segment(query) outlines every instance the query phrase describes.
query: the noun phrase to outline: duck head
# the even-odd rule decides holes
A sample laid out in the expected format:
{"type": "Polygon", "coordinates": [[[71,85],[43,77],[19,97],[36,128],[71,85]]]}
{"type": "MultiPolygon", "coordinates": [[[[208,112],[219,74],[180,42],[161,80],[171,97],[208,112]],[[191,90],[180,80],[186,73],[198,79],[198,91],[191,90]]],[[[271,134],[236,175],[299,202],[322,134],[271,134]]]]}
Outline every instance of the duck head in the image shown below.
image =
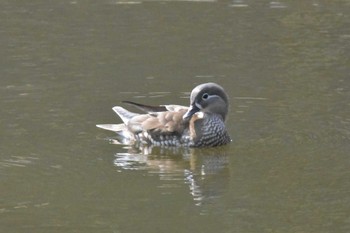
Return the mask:
{"type": "Polygon", "coordinates": [[[223,88],[219,85],[215,83],[205,83],[197,86],[192,90],[190,98],[190,106],[187,112],[184,114],[183,119],[186,121],[190,120],[193,114],[200,112],[211,114],[217,114],[221,116],[224,122],[228,111],[229,102],[228,104],[228,97],[223,88]]]}

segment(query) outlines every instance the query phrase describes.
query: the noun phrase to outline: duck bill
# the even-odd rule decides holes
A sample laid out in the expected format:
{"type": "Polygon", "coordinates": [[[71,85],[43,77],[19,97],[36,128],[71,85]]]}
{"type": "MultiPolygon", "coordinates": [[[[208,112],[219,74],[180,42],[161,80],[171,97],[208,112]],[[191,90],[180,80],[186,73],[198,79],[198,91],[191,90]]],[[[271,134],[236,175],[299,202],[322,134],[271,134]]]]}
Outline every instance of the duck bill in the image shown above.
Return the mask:
{"type": "Polygon", "coordinates": [[[193,105],[191,105],[188,110],[183,116],[183,120],[187,121],[190,120],[190,119],[192,116],[194,114],[200,111],[200,110],[197,106],[193,105]]]}

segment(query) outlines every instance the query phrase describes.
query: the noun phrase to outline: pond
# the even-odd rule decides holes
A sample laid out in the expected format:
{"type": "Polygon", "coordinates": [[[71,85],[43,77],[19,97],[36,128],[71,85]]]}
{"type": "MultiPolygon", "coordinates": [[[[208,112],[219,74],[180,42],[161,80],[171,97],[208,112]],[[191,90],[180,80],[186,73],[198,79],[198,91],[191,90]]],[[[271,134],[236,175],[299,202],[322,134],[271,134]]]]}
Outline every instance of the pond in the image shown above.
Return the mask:
{"type": "Polygon", "coordinates": [[[350,59],[349,0],[282,1],[215,0],[181,1],[106,0],[98,1],[85,1],[75,0],[53,1],[36,0],[27,2],[0,0],[1,41],[0,86],[1,91],[0,216],[0,232],[191,232],[318,232],[350,232],[350,76],[350,59]],[[189,105],[189,94],[197,84],[215,81],[224,87],[229,96],[230,106],[227,127],[233,140],[229,145],[213,148],[138,148],[111,143],[114,133],[96,128],[96,124],[122,122],[111,109],[118,105],[134,110],[120,101],[125,100],[154,105],[165,104],[189,105]]]}

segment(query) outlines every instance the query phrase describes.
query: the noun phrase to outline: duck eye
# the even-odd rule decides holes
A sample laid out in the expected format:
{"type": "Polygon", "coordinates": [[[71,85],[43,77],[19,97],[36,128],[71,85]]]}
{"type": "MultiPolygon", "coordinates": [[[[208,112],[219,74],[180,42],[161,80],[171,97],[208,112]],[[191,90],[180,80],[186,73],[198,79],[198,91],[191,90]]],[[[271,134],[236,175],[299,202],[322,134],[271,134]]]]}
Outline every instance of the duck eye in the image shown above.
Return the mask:
{"type": "Polygon", "coordinates": [[[204,100],[208,99],[209,95],[206,93],[205,92],[202,96],[203,101],[204,100]]]}

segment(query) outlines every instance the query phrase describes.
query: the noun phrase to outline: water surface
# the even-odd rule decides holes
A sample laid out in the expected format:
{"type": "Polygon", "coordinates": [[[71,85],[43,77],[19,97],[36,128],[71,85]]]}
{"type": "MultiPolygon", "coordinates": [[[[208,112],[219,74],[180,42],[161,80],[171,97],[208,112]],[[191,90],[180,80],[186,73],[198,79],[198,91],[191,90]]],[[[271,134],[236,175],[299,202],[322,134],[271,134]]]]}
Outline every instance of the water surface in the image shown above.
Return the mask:
{"type": "Polygon", "coordinates": [[[349,8],[349,1],[247,1],[243,0],[225,1],[35,1],[26,2],[0,0],[1,41],[0,86],[1,99],[0,186],[0,232],[260,232],[350,232],[350,166],[349,153],[350,149],[349,8]],[[211,81],[221,84],[229,94],[231,106],[227,126],[233,139],[231,145],[210,149],[187,149],[135,148],[112,144],[108,140],[114,134],[96,128],[95,124],[121,122],[110,109],[122,100],[129,100],[152,104],[188,104],[189,93],[196,84],[211,81]]]}

